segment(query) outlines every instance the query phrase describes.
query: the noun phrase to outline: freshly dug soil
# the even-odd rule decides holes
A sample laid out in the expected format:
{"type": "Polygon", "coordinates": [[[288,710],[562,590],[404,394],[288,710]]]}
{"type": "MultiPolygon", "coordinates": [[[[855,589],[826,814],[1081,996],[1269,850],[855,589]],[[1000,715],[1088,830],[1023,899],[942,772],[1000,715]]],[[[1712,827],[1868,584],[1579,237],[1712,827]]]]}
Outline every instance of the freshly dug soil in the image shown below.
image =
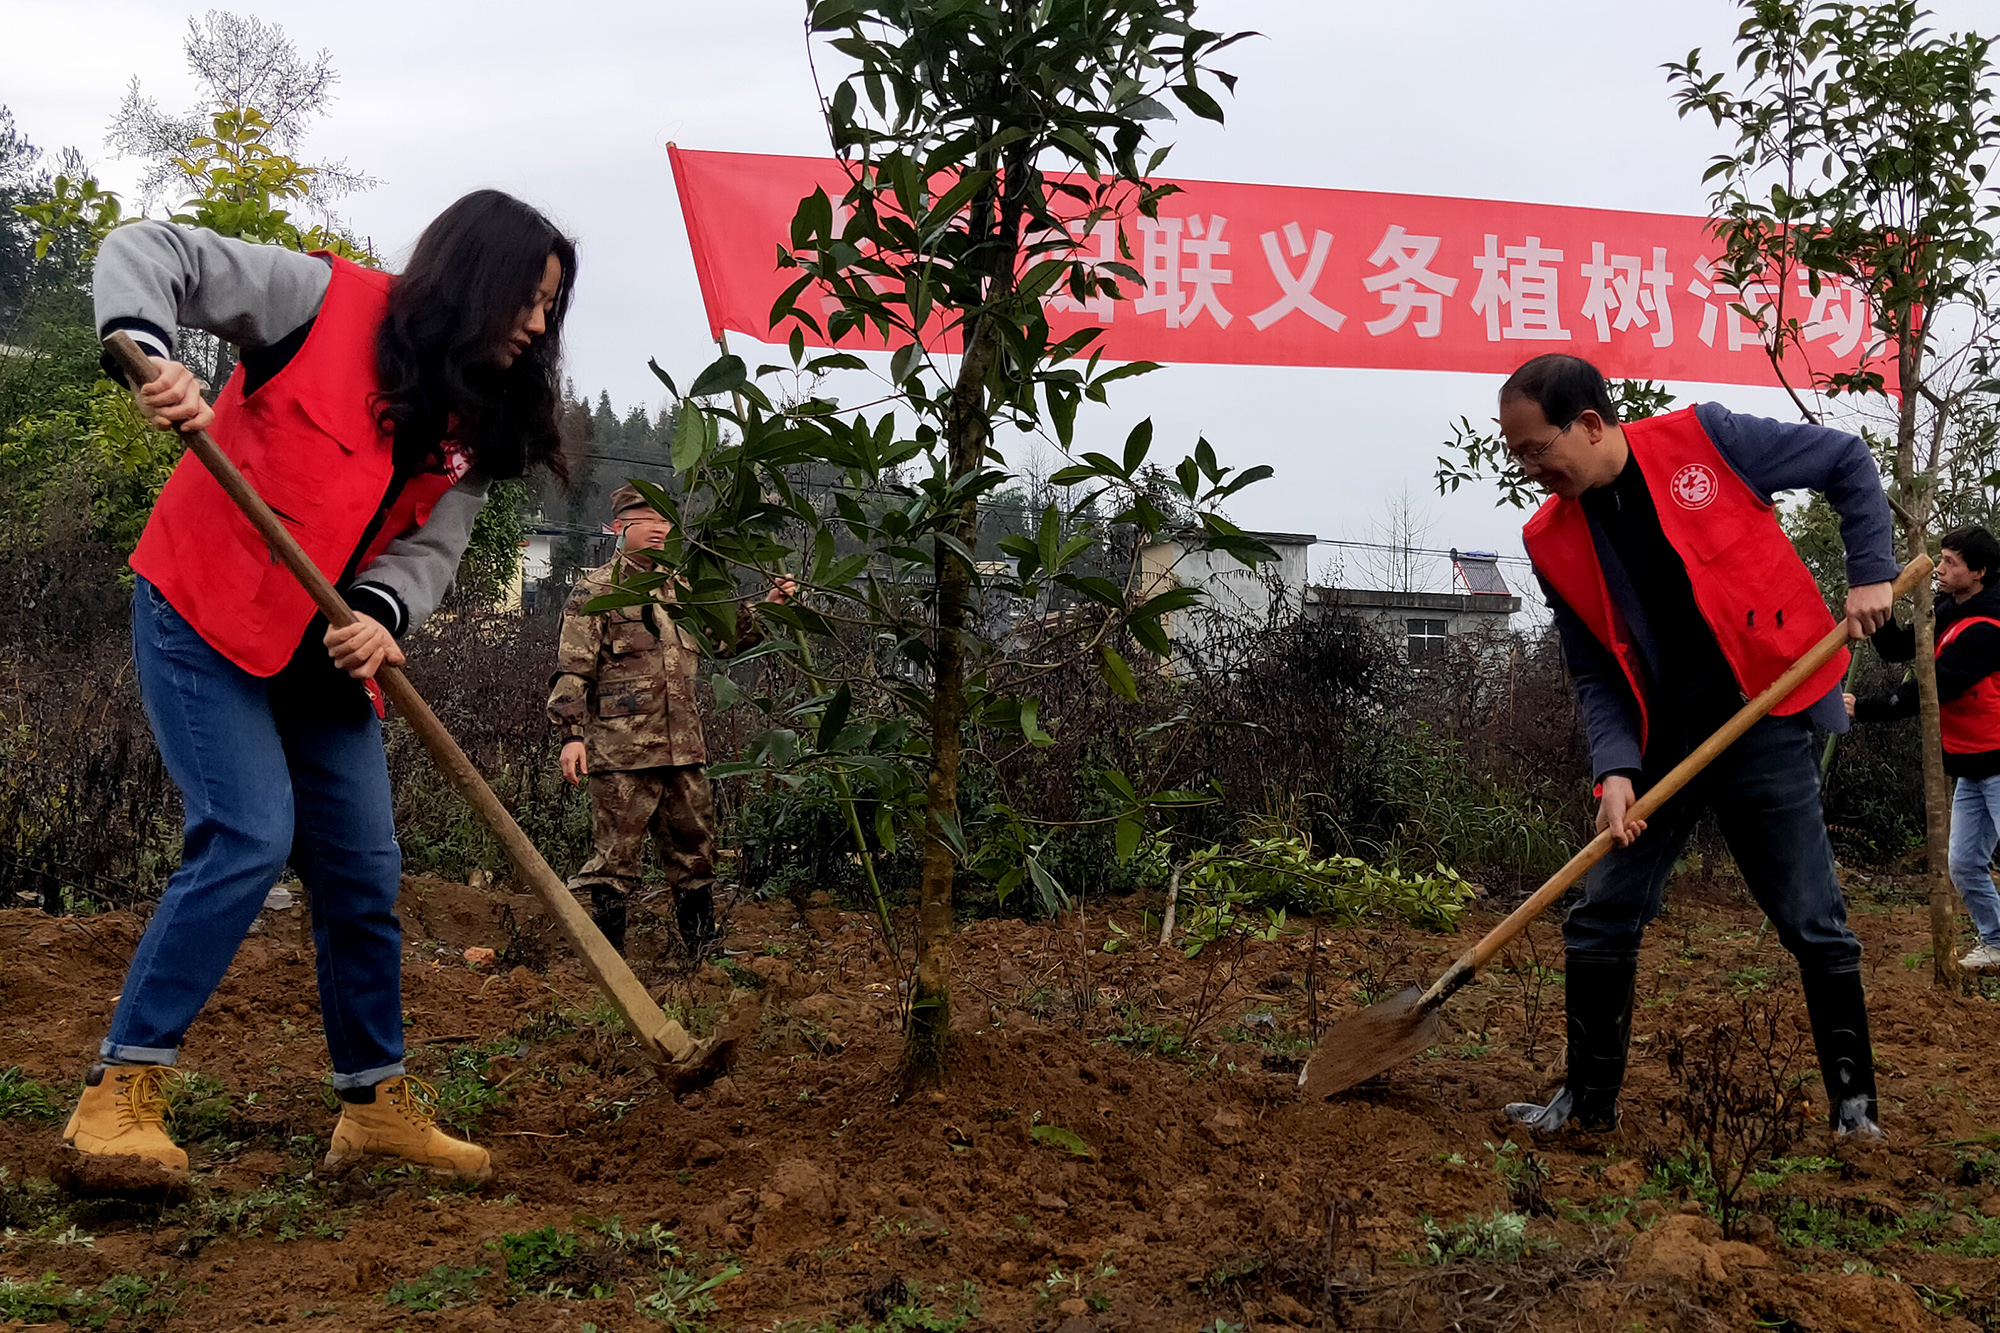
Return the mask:
{"type": "Polygon", "coordinates": [[[1675,1172],[1687,1135],[1667,1107],[1686,1087],[1666,1055],[1774,1005],[1793,1048],[1804,1030],[1794,968],[1737,887],[1677,885],[1647,940],[1623,1128],[1599,1141],[1536,1143],[1501,1120],[1497,1108],[1559,1084],[1563,1041],[1560,939],[1550,919],[1449,1005],[1437,1048],[1338,1100],[1307,1102],[1294,1077],[1311,1029],[1436,973],[1498,914],[1475,909],[1456,938],[1385,929],[1304,930],[1188,958],[1140,939],[1138,904],[1050,924],[976,922],[958,939],[951,1077],[941,1090],[901,1092],[898,975],[871,917],[823,907],[745,906],[734,911],[725,964],[677,974],[664,924],[637,923],[634,967],[699,1033],[751,1007],[733,1076],[677,1100],[653,1077],[528,898],[414,879],[404,893],[410,1062],[496,1156],[496,1179],[474,1192],[379,1168],[317,1177],[334,1117],[302,909],[268,917],[187,1039],[181,1067],[210,1078],[179,1112],[196,1173],[189,1201],[100,1201],[57,1186],[60,1123],[105,1026],[142,920],[0,911],[0,1067],[48,1086],[60,1107],[14,1102],[0,1138],[0,1275],[96,1292],[121,1273],[145,1279],[153,1300],[92,1307],[107,1327],[221,1330],[284,1322],[328,1329],[637,1329],[669,1326],[637,1310],[665,1259],[603,1243],[605,1228],[672,1230],[681,1272],[726,1281],[654,1313],[716,1330],[811,1326],[1088,1331],[1328,1328],[1959,1330],[2000,1325],[2000,1160],[1993,1131],[2000,1015],[1986,998],[1931,989],[1924,910],[1891,885],[1849,884],[1853,921],[1866,946],[1888,1144],[1837,1148],[1826,1133],[1809,1045],[1792,1058],[1786,1097],[1811,1117],[1778,1169],[1752,1180],[1731,1238],[1675,1172]],[[511,1284],[500,1240],[546,1227],[584,1238],[576,1255],[511,1284]],[[1426,1263],[1436,1231],[1499,1213],[1505,1240],[1436,1241],[1445,1261],[1426,1263]],[[427,1302],[421,1294],[439,1266],[476,1272],[427,1302]],[[493,966],[465,964],[467,946],[495,948],[493,966]]]}

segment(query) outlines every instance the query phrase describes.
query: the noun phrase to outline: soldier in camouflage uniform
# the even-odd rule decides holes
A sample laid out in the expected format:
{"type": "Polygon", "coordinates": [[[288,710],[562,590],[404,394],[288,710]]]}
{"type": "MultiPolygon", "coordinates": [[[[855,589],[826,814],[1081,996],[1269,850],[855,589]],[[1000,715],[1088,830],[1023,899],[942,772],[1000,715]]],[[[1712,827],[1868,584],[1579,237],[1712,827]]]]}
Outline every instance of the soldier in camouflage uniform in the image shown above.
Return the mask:
{"type": "MultiPolygon", "coordinates": [[[[583,609],[589,601],[610,591],[628,562],[646,564],[672,528],[629,484],[612,493],[613,528],[622,538],[621,554],[580,578],[565,608],[547,715],[568,734],[560,756],[563,773],[572,784],[591,781],[595,853],[569,884],[574,893],[588,888],[595,922],[615,948],[624,949],[628,899],[639,887],[644,843],[650,834],[658,849],[674,899],[677,927],[690,958],[699,958],[715,937],[713,801],[705,772],[706,752],[696,697],[697,644],[654,604],[591,615],[583,609]]],[[[738,607],[738,641],[722,646],[725,653],[741,652],[762,638],[751,606],[738,607]]],[[[764,600],[781,601],[788,590],[774,589],[764,600]]]]}

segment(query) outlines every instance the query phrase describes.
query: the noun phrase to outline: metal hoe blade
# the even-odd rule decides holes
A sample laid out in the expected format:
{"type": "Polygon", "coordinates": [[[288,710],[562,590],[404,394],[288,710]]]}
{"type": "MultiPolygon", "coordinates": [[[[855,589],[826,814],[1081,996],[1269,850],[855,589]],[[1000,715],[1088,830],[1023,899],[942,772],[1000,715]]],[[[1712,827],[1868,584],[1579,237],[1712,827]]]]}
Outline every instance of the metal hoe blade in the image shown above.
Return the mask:
{"type": "Polygon", "coordinates": [[[1299,1086],[1314,1099],[1332,1096],[1417,1056],[1436,1043],[1439,1026],[1439,1005],[1422,1005],[1423,990],[1413,985],[1335,1026],[1323,1038],[1317,1050],[1299,1075],[1299,1086]]]}

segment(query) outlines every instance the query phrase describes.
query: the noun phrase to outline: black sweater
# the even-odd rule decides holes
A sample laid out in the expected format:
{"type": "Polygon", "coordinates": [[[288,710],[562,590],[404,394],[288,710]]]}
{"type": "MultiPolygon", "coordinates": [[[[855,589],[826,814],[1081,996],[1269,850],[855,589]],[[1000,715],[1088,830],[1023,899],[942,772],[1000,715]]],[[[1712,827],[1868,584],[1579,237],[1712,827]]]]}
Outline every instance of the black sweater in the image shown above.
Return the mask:
{"type": "MultiPolygon", "coordinates": [[[[1956,700],[1988,675],[2000,670],[2000,626],[1977,625],[1967,628],[1935,659],[1939,701],[1956,700]]],[[[1918,712],[1917,684],[1913,676],[1890,693],[1856,699],[1855,721],[1868,722],[1914,717],[1918,712]]],[[[1934,632],[1939,639],[1958,621],[1971,616],[2000,618],[2000,586],[1984,589],[1962,603],[1946,599],[1937,603],[1934,632]]],[[[1948,775],[1978,780],[2000,774],[2000,750],[1963,754],[1944,753],[1944,767],[1948,775]]],[[[1910,661],[1915,655],[1915,629],[1890,621],[1871,638],[1880,657],[1889,662],[1910,661]]]]}

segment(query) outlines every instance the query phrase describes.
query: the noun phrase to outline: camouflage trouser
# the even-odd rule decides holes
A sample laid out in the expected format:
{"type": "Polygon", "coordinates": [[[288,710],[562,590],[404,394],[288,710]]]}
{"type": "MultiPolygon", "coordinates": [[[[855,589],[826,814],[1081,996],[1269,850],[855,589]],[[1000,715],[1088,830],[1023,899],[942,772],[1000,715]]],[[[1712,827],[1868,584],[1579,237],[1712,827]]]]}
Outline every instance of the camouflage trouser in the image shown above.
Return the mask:
{"type": "Polygon", "coordinates": [[[594,815],[594,854],[568,883],[572,891],[605,889],[621,898],[635,894],[640,884],[644,846],[649,834],[658,850],[669,890],[711,890],[715,877],[712,793],[702,765],[679,765],[590,775],[594,815]]]}

